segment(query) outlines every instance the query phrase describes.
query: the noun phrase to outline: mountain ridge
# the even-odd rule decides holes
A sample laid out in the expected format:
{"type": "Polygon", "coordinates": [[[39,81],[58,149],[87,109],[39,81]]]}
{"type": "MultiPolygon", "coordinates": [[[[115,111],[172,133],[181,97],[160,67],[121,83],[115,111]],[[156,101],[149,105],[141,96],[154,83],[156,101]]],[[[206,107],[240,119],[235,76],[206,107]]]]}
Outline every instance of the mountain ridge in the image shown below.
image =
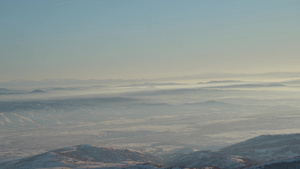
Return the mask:
{"type": "Polygon", "coordinates": [[[97,168],[103,168],[112,167],[116,168],[137,169],[174,168],[221,169],[277,169],[276,166],[300,166],[300,151],[296,150],[293,154],[288,153],[300,145],[294,143],[300,141],[300,134],[284,134],[280,135],[263,135],[246,140],[221,149],[217,151],[208,151],[210,150],[197,151],[176,156],[168,161],[164,161],[165,159],[131,149],[111,146],[79,145],[57,149],[40,154],[28,157],[12,160],[7,160],[0,162],[0,169],[23,169],[32,168],[30,169],[59,167],[72,168],[82,168],[86,167],[97,168]],[[256,154],[247,155],[248,149],[252,150],[255,149],[256,154]],[[266,148],[270,148],[269,156],[264,156],[266,148]],[[247,152],[243,157],[241,152],[247,152]],[[279,149],[271,149],[274,147],[279,147],[279,149]],[[278,156],[278,150],[280,153],[278,156]]]}

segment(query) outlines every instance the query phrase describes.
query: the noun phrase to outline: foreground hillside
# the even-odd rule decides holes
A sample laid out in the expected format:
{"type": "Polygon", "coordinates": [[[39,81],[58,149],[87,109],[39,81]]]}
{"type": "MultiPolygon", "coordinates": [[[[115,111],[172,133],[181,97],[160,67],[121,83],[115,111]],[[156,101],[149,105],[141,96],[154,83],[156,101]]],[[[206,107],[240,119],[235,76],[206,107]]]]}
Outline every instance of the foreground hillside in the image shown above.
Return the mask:
{"type": "Polygon", "coordinates": [[[34,156],[20,159],[12,160],[7,160],[1,163],[0,164],[0,169],[22,169],[49,168],[60,167],[73,168],[96,167],[122,167],[131,166],[136,164],[145,163],[158,164],[162,162],[159,158],[136,151],[127,149],[116,148],[110,147],[102,147],[87,145],[77,145],[79,146],[68,147],[48,152],[34,156]]]}
{"type": "MultiPolygon", "coordinates": [[[[79,146],[67,147],[26,158],[17,159],[0,162],[0,169],[72,169],[70,168],[83,169],[89,168],[100,169],[106,168],[121,169],[167,169],[157,164],[159,164],[163,161],[159,158],[149,155],[133,150],[119,148],[113,147],[103,147],[87,145],[77,145],[79,146]]],[[[220,168],[214,167],[204,167],[201,169],[218,169],[220,168]]],[[[184,169],[181,167],[172,167],[172,169],[184,169]]]]}
{"type": "Polygon", "coordinates": [[[269,161],[286,158],[293,158],[300,155],[300,134],[291,134],[287,135],[264,135],[247,140],[221,149],[217,151],[198,151],[191,153],[179,155],[173,158],[165,159],[165,166],[182,166],[195,168],[199,168],[210,165],[219,167],[223,169],[230,169],[241,168],[269,161]]]}
{"type": "Polygon", "coordinates": [[[266,162],[258,164],[244,168],[242,169],[296,169],[300,168],[300,157],[296,157],[292,158],[280,159],[277,160],[266,162]]]}
{"type": "Polygon", "coordinates": [[[116,169],[120,168],[135,169],[151,169],[167,167],[170,168],[190,168],[213,169],[296,169],[300,167],[300,153],[299,146],[300,148],[300,134],[290,134],[288,135],[265,135],[253,138],[221,149],[217,151],[197,151],[192,153],[180,154],[170,154],[169,157],[164,159],[137,151],[128,149],[113,147],[105,147],[86,145],[81,145],[62,148],[37,155],[29,157],[10,160],[7,160],[0,162],[0,169],[66,169],[75,168],[79,169],[88,168],[112,168],[116,169]]]}

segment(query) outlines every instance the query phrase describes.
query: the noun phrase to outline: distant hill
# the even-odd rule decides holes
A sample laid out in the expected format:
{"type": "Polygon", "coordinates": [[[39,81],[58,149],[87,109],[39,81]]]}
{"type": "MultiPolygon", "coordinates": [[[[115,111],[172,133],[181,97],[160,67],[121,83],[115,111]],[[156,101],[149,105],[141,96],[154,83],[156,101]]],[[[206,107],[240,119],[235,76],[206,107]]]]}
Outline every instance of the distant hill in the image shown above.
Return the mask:
{"type": "Polygon", "coordinates": [[[46,93],[46,91],[38,89],[34,90],[30,93],[46,93]]]}

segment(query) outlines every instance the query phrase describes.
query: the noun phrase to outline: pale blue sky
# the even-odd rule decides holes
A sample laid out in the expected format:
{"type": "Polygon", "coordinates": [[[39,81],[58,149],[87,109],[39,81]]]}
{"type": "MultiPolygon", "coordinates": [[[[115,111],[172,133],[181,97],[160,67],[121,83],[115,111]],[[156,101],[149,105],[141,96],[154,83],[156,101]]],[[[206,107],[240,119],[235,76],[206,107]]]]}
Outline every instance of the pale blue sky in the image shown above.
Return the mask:
{"type": "Polygon", "coordinates": [[[36,80],[50,78],[98,79],[117,78],[149,78],[198,74],[208,72],[253,73],[279,71],[300,71],[300,0],[294,0],[156,0],[0,0],[0,81],[6,81],[14,79],[21,79],[36,80]]]}

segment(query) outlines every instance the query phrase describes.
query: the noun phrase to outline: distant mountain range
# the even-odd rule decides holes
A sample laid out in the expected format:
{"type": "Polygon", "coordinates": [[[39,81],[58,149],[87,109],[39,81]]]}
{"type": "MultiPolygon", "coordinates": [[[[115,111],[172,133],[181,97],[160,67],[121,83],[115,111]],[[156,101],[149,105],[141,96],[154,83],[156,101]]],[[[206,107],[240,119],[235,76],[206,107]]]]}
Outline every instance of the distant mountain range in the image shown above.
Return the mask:
{"type": "Polygon", "coordinates": [[[123,148],[94,146],[88,145],[80,145],[58,149],[34,156],[17,159],[7,160],[0,162],[0,169],[36,169],[41,168],[46,169],[54,169],[61,168],[65,169],[76,168],[95,168],[100,169],[104,168],[127,169],[155,169],[167,167],[169,169],[193,168],[210,169],[297,169],[300,165],[300,134],[290,134],[288,135],[264,135],[247,140],[224,148],[217,151],[198,151],[186,154],[170,154],[170,158],[165,158],[165,159],[133,150],[123,148]]]}
{"type": "MultiPolygon", "coordinates": [[[[144,85],[179,85],[178,81],[182,80],[201,79],[205,80],[210,79],[215,79],[205,83],[230,83],[243,82],[235,79],[244,78],[265,78],[273,80],[277,78],[282,79],[295,79],[300,77],[300,72],[267,72],[269,73],[253,74],[247,74],[243,73],[239,74],[229,73],[206,73],[195,75],[191,75],[175,77],[170,77],[151,79],[91,79],[87,80],[71,79],[51,79],[33,80],[29,80],[19,79],[7,81],[0,82],[0,87],[6,88],[11,87],[28,87],[63,86],[67,86],[90,85],[108,85],[112,84],[117,85],[139,85],[137,86],[144,85]],[[219,80],[224,78],[229,80],[219,80]]],[[[200,85],[204,82],[199,82],[200,85]]]]}
{"type": "Polygon", "coordinates": [[[133,83],[138,80],[127,80],[115,79],[109,80],[111,79],[103,80],[98,80],[94,79],[88,80],[68,79],[42,79],[44,80],[39,80],[35,81],[31,80],[13,80],[5,82],[0,82],[0,87],[7,88],[11,88],[11,87],[15,88],[19,88],[38,87],[44,87],[63,86],[80,86],[93,85],[112,84],[119,84],[126,83],[124,84],[133,83]]]}

